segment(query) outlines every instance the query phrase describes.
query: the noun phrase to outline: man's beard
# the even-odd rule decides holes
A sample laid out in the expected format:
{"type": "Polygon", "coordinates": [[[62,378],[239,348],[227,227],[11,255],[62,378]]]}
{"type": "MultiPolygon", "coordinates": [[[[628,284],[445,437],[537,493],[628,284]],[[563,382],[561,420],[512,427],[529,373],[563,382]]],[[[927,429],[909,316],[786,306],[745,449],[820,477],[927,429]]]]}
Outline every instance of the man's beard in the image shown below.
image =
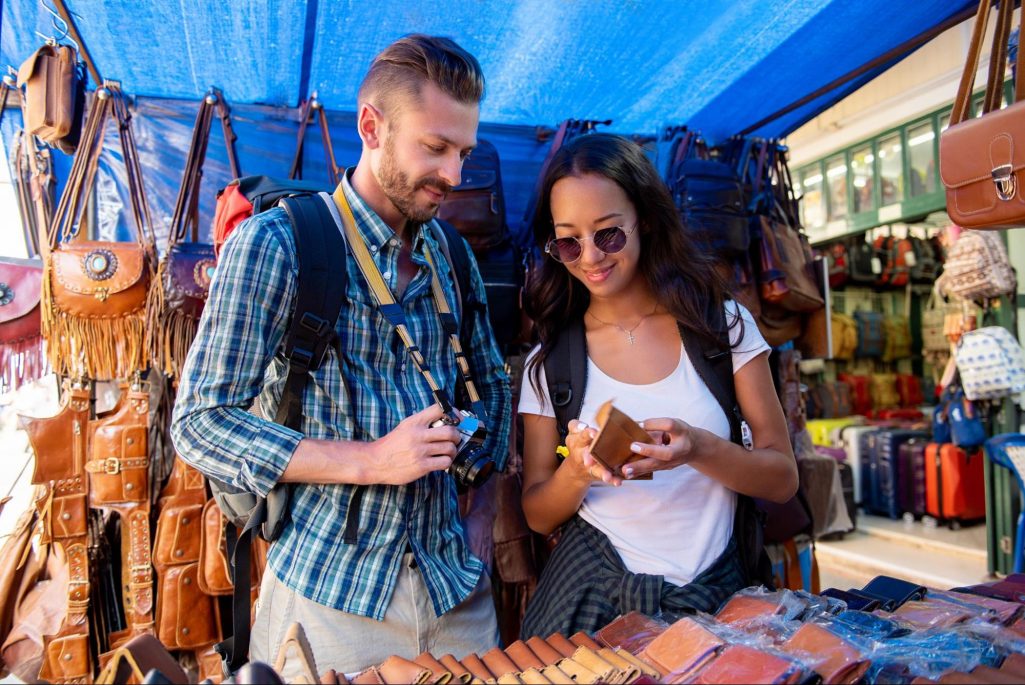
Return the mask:
{"type": "Polygon", "coordinates": [[[422,204],[417,204],[416,193],[420,188],[429,187],[446,195],[452,187],[439,178],[431,176],[420,179],[414,183],[410,183],[408,174],[398,168],[395,158],[394,143],[390,137],[384,142],[383,153],[379,173],[378,182],[384,194],[407,220],[419,224],[430,221],[437,213],[439,205],[429,202],[422,204]]]}

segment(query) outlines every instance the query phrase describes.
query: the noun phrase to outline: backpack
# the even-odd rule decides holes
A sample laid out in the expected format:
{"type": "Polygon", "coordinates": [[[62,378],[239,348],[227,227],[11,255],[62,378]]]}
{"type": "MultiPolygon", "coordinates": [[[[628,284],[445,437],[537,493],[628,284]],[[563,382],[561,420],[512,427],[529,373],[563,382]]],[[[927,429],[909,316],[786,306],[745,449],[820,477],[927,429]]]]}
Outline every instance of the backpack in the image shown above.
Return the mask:
{"type": "Polygon", "coordinates": [[[858,342],[856,352],[856,357],[869,357],[878,358],[883,355],[885,348],[885,331],[883,323],[883,315],[877,312],[859,311],[854,312],[854,319],[857,325],[858,333],[858,342]]]}
{"type": "Polygon", "coordinates": [[[915,283],[934,283],[942,268],[941,262],[937,259],[933,245],[927,241],[916,237],[910,237],[914,257],[913,262],[910,266],[910,280],[915,283]]]}
{"type": "MultiPolygon", "coordinates": [[[[585,330],[582,319],[567,322],[544,363],[548,395],[553,405],[561,444],[565,444],[569,421],[579,417],[587,381],[586,367],[587,359],[585,330]]],[[[718,340],[714,344],[681,327],[680,331],[685,351],[694,367],[725,413],[730,423],[732,441],[742,445],[743,438],[742,418],[734,391],[732,361],[725,315],[721,307],[708,313],[719,332],[718,340]]],[[[771,565],[764,549],[765,537],[765,514],[756,507],[754,499],[738,494],[735,518],[735,531],[741,564],[747,583],[774,587],[771,565]]]]}
{"type": "Polygon", "coordinates": [[[500,168],[500,161],[495,147],[486,140],[480,139],[478,145],[464,161],[460,183],[450,191],[439,207],[437,218],[451,223],[468,242],[474,253],[485,288],[489,317],[497,342],[502,350],[522,336],[522,292],[526,267],[523,250],[511,236],[507,220],[500,168]]]}
{"type": "Polygon", "coordinates": [[[943,292],[948,295],[952,294],[965,299],[973,300],[998,296],[1014,292],[1016,287],[1016,279],[1000,234],[980,231],[963,231],[950,249],[941,279],[943,292]]]}
{"type": "Polygon", "coordinates": [[[215,254],[219,256],[220,251],[229,236],[241,222],[250,217],[274,206],[283,198],[304,194],[313,194],[327,190],[321,182],[280,179],[259,175],[235,179],[217,193],[214,221],[212,234],[215,254]]]}
{"type": "Polygon", "coordinates": [[[847,246],[842,242],[838,242],[831,245],[827,250],[828,266],[828,273],[829,285],[831,289],[839,288],[846,284],[849,276],[848,255],[847,246]]]}
{"type": "Polygon", "coordinates": [[[890,315],[884,317],[883,324],[885,339],[884,349],[881,357],[883,362],[891,362],[911,357],[911,333],[908,319],[901,315],[890,315]]]}
{"type": "MultiPolygon", "coordinates": [[[[295,307],[281,351],[288,362],[288,372],[274,422],[299,431],[302,425],[302,395],[307,382],[334,350],[337,358],[341,358],[341,343],[334,328],[345,296],[347,270],[338,267],[337,255],[349,253],[346,242],[322,196],[305,191],[308,185],[302,182],[272,182],[264,177],[248,177],[232,183],[237,187],[272,187],[291,221],[299,263],[295,307]]],[[[237,671],[247,660],[250,637],[250,543],[254,532],[271,543],[279,537],[288,521],[289,485],[277,484],[265,499],[208,477],[215,501],[238,533],[236,540],[229,542],[234,586],[233,599],[233,635],[215,647],[230,672],[237,671]]],[[[440,220],[435,235],[456,278],[455,285],[459,307],[455,314],[461,325],[460,338],[468,341],[472,317],[463,315],[479,305],[471,300],[472,290],[469,280],[469,255],[464,242],[454,227],[440,220]]],[[[346,519],[346,536],[354,535],[362,491],[357,489],[346,519]]],[[[267,209],[268,192],[257,196],[267,209]]]]}
{"type": "Polygon", "coordinates": [[[962,335],[955,352],[955,358],[965,396],[970,400],[997,399],[1017,395],[1025,389],[1025,354],[1021,345],[1010,331],[998,326],[990,326],[967,332],[962,335]]]}
{"type": "Polygon", "coordinates": [[[852,241],[848,248],[849,282],[865,285],[875,285],[878,276],[876,268],[878,264],[874,247],[862,238],[852,241]]]}
{"type": "Polygon", "coordinates": [[[832,359],[853,360],[858,344],[858,325],[852,317],[843,313],[833,312],[831,316],[832,334],[832,359]]]}

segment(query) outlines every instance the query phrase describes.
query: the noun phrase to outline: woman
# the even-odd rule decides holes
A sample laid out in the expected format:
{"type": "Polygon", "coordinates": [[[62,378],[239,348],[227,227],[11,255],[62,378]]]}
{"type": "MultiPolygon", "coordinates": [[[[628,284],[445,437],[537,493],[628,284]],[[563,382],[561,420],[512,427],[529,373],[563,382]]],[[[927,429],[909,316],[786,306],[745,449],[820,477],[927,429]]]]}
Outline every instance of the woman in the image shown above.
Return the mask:
{"type": "Polygon", "coordinates": [[[561,529],[560,537],[523,621],[523,636],[596,630],[622,614],[635,609],[650,614],[711,610],[750,581],[741,564],[733,525],[740,494],[784,503],[797,491],[796,464],[768,363],[768,347],[747,311],[729,299],[727,288],[708,257],[700,253],[684,231],[669,192],[639,147],[621,136],[596,134],[578,138],[556,153],[544,180],[534,234],[548,255],[530,290],[528,306],[542,341],[529,358],[519,409],[525,424],[523,506],[530,528],[547,535],[561,529]],[[544,367],[561,333],[574,322],[582,322],[586,338],[587,372],[579,420],[569,421],[565,459],[558,457],[559,434],[544,367]],[[720,328],[728,326],[737,407],[746,422],[747,448],[730,440],[731,423],[693,364],[681,340],[717,342],[720,338],[708,312],[724,311],[720,328]],[[632,444],[636,458],[615,474],[598,463],[589,452],[596,408],[610,398],[652,436],[653,444],[632,444]]]}

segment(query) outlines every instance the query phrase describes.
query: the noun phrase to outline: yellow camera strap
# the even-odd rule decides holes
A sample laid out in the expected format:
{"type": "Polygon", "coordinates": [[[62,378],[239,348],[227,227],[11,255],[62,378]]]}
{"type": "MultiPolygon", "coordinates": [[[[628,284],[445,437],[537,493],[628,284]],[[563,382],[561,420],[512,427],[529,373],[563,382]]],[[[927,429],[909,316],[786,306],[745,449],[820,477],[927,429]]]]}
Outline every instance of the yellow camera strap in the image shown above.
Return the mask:
{"type": "MultiPolygon", "coordinates": [[[[447,395],[437,382],[425,358],[413,340],[406,324],[405,313],[395,299],[357,229],[355,218],[340,184],[332,194],[339,211],[346,240],[367,283],[382,313],[395,329],[414,364],[425,378],[438,403],[447,414],[453,412],[453,407],[447,395]]],[[[431,274],[432,284],[432,294],[444,329],[448,337],[470,401],[478,418],[484,418],[483,405],[471,376],[468,362],[460,340],[457,322],[449,306],[437,273],[437,269],[429,250],[424,250],[431,274]]]]}

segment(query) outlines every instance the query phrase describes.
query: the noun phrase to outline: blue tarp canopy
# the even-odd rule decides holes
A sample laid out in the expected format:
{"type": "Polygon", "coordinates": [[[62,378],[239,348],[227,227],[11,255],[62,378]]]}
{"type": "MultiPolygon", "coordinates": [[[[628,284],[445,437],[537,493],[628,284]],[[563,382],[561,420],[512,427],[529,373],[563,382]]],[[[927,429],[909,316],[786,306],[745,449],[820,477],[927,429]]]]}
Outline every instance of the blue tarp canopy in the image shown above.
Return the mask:
{"type": "MultiPolygon", "coordinates": [[[[451,0],[443,3],[414,0],[234,0],[148,1],[66,0],[101,76],[121,81],[125,92],[138,97],[140,149],[155,177],[146,179],[159,209],[172,204],[184,153],[196,102],[210,85],[221,88],[238,118],[243,172],[284,174],[293,150],[297,104],[314,92],[331,112],[339,162],[352,163],[359,155],[351,120],[357,86],[374,55],[395,38],[414,31],[450,36],[478,57],[488,80],[480,133],[498,145],[508,186],[510,219],[517,219],[546,148],[535,136],[537,125],[552,126],[564,118],[611,119],[613,132],[654,135],[664,125],[686,124],[714,141],[732,135],[976,4],[974,0],[506,0],[451,0]],[[172,184],[171,190],[154,188],[160,175],[172,184]]],[[[3,1],[0,58],[15,67],[56,30],[39,0],[3,1]]],[[[780,136],[792,130],[890,65],[884,64],[758,129],[759,135],[780,136]]],[[[210,143],[212,163],[224,161],[216,142],[210,143]]],[[[5,116],[4,139],[9,142],[14,126],[5,116]]]]}

